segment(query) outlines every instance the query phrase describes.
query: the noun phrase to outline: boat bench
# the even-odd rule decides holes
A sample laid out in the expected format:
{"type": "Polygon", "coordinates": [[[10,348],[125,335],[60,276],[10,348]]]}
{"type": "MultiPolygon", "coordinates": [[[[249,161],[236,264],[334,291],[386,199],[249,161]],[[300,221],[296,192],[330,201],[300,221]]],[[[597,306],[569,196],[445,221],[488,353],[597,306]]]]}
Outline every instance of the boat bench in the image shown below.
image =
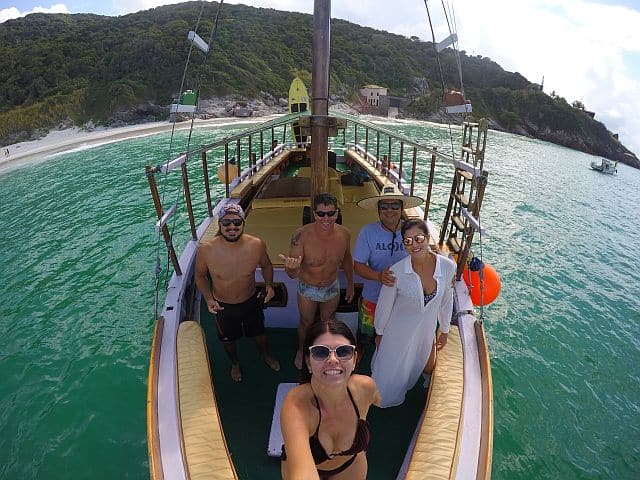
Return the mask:
{"type": "Polygon", "coordinates": [[[210,372],[208,357],[204,336],[201,326],[196,321],[184,321],[179,326],[177,340],[177,367],[180,421],[182,429],[185,462],[190,478],[229,479],[237,478],[233,465],[230,460],[225,438],[222,429],[210,372]],[[180,393],[187,392],[186,396],[180,393]]]}
{"type": "Polygon", "coordinates": [[[274,173],[275,171],[282,163],[287,161],[289,156],[290,156],[298,150],[282,150],[277,156],[272,158],[269,162],[257,171],[251,176],[247,178],[235,187],[229,196],[236,199],[242,199],[250,192],[254,185],[258,185],[262,182],[264,177],[268,176],[274,173]]]}
{"type": "Polygon", "coordinates": [[[406,480],[445,479],[456,478],[455,466],[459,453],[461,437],[460,433],[462,428],[458,421],[463,422],[462,414],[464,382],[463,351],[460,334],[457,327],[452,326],[449,332],[447,344],[438,354],[436,367],[431,377],[426,410],[418,425],[412,441],[412,447],[408,450],[401,472],[406,472],[406,480]]]}

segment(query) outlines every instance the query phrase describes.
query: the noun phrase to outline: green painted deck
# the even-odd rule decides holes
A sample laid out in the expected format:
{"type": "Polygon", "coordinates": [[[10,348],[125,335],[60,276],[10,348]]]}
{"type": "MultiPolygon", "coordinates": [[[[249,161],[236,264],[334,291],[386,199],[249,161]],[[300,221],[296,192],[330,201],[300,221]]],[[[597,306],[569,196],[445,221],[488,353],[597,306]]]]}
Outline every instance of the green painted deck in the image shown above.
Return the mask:
{"type": "MultiPolygon", "coordinates": [[[[230,363],[218,339],[212,317],[205,308],[201,311],[202,325],[205,333],[215,391],[228,446],[239,478],[243,480],[260,480],[281,479],[279,459],[268,457],[266,452],[278,383],[298,381],[298,373],[293,364],[297,342],[296,331],[292,329],[269,329],[267,333],[272,355],[280,361],[281,370],[275,373],[261,361],[254,341],[245,338],[238,340],[238,350],[243,373],[243,381],[236,384],[229,376],[230,363]]],[[[369,465],[368,480],[388,480],[395,477],[403,461],[405,453],[426,400],[426,393],[420,380],[414,389],[408,392],[406,401],[402,406],[385,409],[372,407],[368,416],[372,433],[372,439],[367,454],[369,465]]],[[[368,374],[373,347],[369,346],[357,369],[358,373],[368,374]]]]}

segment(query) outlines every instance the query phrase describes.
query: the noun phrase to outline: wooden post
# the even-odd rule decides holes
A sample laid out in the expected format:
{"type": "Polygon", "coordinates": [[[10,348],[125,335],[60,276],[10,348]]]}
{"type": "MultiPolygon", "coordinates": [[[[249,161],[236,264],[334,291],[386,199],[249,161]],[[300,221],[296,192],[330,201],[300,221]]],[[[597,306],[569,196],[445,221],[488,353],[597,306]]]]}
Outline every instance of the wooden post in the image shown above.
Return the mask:
{"type": "MultiPolygon", "coordinates": [[[[228,168],[229,162],[229,152],[228,143],[225,143],[225,150],[224,148],[225,156],[225,178],[229,180],[229,166],[228,168]]],[[[230,195],[230,188],[229,186],[230,182],[226,180],[225,185],[225,195],[228,199],[230,195]]]]}
{"type": "Polygon", "coordinates": [[[197,237],[195,221],[193,210],[188,179],[187,167],[187,163],[186,161],[182,163],[181,168],[183,184],[184,191],[187,210],[190,226],[191,230],[192,240],[197,240],[197,237]]]}
{"type": "Polygon", "coordinates": [[[207,203],[208,216],[211,217],[213,216],[211,197],[210,184],[208,172],[208,167],[207,162],[206,151],[203,150],[201,155],[204,180],[205,184],[206,201],[207,203]]]}
{"type": "Polygon", "coordinates": [[[416,172],[417,154],[417,147],[414,146],[413,152],[412,167],[411,183],[410,188],[410,195],[413,196],[414,192],[414,188],[416,172]]]}
{"type": "MultiPolygon", "coordinates": [[[[427,196],[425,200],[425,206],[424,219],[427,220],[430,206],[430,201],[434,176],[435,167],[436,159],[436,155],[434,152],[431,157],[431,161],[430,172],[428,187],[427,196]]],[[[414,178],[415,176],[415,155],[414,157],[414,178]]]]}
{"type": "Polygon", "coordinates": [[[452,182],[452,186],[450,194],[447,209],[443,221],[440,234],[439,245],[442,246],[446,242],[446,238],[445,238],[454,201],[454,198],[457,191],[459,174],[454,173],[454,178],[452,182]]]}
{"type": "Polygon", "coordinates": [[[401,142],[400,149],[399,163],[398,172],[398,184],[399,188],[401,186],[402,176],[403,156],[404,152],[404,142],[401,142]]]}
{"type": "Polygon", "coordinates": [[[367,127],[365,130],[365,153],[368,154],[369,135],[369,130],[367,127]]]}
{"type": "Polygon", "coordinates": [[[240,137],[236,142],[236,163],[238,174],[241,170],[241,142],[240,137]]]}
{"type": "Polygon", "coordinates": [[[320,193],[326,192],[327,186],[328,167],[327,163],[328,137],[328,99],[329,81],[330,17],[331,4],[330,0],[314,0],[313,58],[312,69],[311,129],[312,133],[311,162],[311,198],[320,193]]]}
{"type": "MultiPolygon", "coordinates": [[[[158,220],[162,218],[163,212],[160,198],[154,176],[155,170],[152,166],[147,165],[145,168],[147,177],[158,220]]],[[[176,275],[180,276],[182,274],[178,259],[174,249],[171,237],[168,228],[165,223],[161,228],[161,229],[169,255],[175,271],[176,275]]]]}
{"type": "MultiPolygon", "coordinates": [[[[263,130],[261,130],[260,133],[260,151],[261,159],[264,158],[264,141],[263,130]]],[[[272,138],[273,140],[273,136],[272,134],[272,138]]]]}

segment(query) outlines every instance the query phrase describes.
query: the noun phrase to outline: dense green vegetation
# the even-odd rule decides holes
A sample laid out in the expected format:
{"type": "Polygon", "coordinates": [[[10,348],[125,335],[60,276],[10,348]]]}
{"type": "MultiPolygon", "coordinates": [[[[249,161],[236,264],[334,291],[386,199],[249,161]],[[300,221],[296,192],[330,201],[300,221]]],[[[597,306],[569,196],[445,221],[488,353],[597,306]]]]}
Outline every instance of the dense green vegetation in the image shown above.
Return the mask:
{"type": "MultiPolygon", "coordinates": [[[[120,112],[152,105],[164,107],[150,110],[154,119],[167,118],[167,106],[178,92],[189,47],[186,36],[198,17],[201,2],[189,2],[118,17],[111,17],[83,14],[33,14],[0,25],[0,145],[27,138],[39,129],[48,129],[68,118],[80,125],[89,120],[99,123],[110,123],[120,112]]],[[[291,79],[297,74],[310,84],[312,21],[311,15],[225,4],[220,14],[219,25],[206,66],[201,69],[203,54],[194,49],[185,88],[194,87],[200,78],[202,98],[225,94],[238,94],[250,99],[265,91],[277,97],[286,97],[291,79]]],[[[489,116],[498,128],[546,139],[582,150],[617,158],[626,151],[603,125],[561,98],[547,95],[519,74],[507,72],[488,58],[468,56],[462,51],[461,59],[467,97],[472,99],[476,116],[489,116]]],[[[358,26],[342,20],[333,20],[332,27],[331,94],[349,102],[362,85],[372,83],[387,86],[391,94],[412,99],[404,113],[419,118],[426,118],[441,108],[441,84],[435,55],[431,43],[358,26]]],[[[448,49],[440,55],[446,89],[459,86],[454,52],[448,49]]],[[[218,7],[214,2],[206,4],[197,32],[208,40],[218,7]]]]}

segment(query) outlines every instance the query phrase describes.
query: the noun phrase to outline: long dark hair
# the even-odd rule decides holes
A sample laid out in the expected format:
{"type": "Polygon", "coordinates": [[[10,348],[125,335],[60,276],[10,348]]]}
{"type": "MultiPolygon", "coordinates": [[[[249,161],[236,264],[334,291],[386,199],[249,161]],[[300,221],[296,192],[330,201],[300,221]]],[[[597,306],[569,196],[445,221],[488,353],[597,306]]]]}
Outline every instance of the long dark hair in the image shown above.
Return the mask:
{"type": "Polygon", "coordinates": [[[345,337],[353,345],[357,345],[355,336],[351,330],[346,324],[339,320],[332,319],[328,321],[318,321],[313,323],[307,330],[303,346],[303,358],[304,360],[300,378],[300,383],[309,383],[311,379],[311,373],[307,367],[306,361],[310,354],[309,349],[314,343],[317,338],[325,333],[329,333],[345,337]]]}

